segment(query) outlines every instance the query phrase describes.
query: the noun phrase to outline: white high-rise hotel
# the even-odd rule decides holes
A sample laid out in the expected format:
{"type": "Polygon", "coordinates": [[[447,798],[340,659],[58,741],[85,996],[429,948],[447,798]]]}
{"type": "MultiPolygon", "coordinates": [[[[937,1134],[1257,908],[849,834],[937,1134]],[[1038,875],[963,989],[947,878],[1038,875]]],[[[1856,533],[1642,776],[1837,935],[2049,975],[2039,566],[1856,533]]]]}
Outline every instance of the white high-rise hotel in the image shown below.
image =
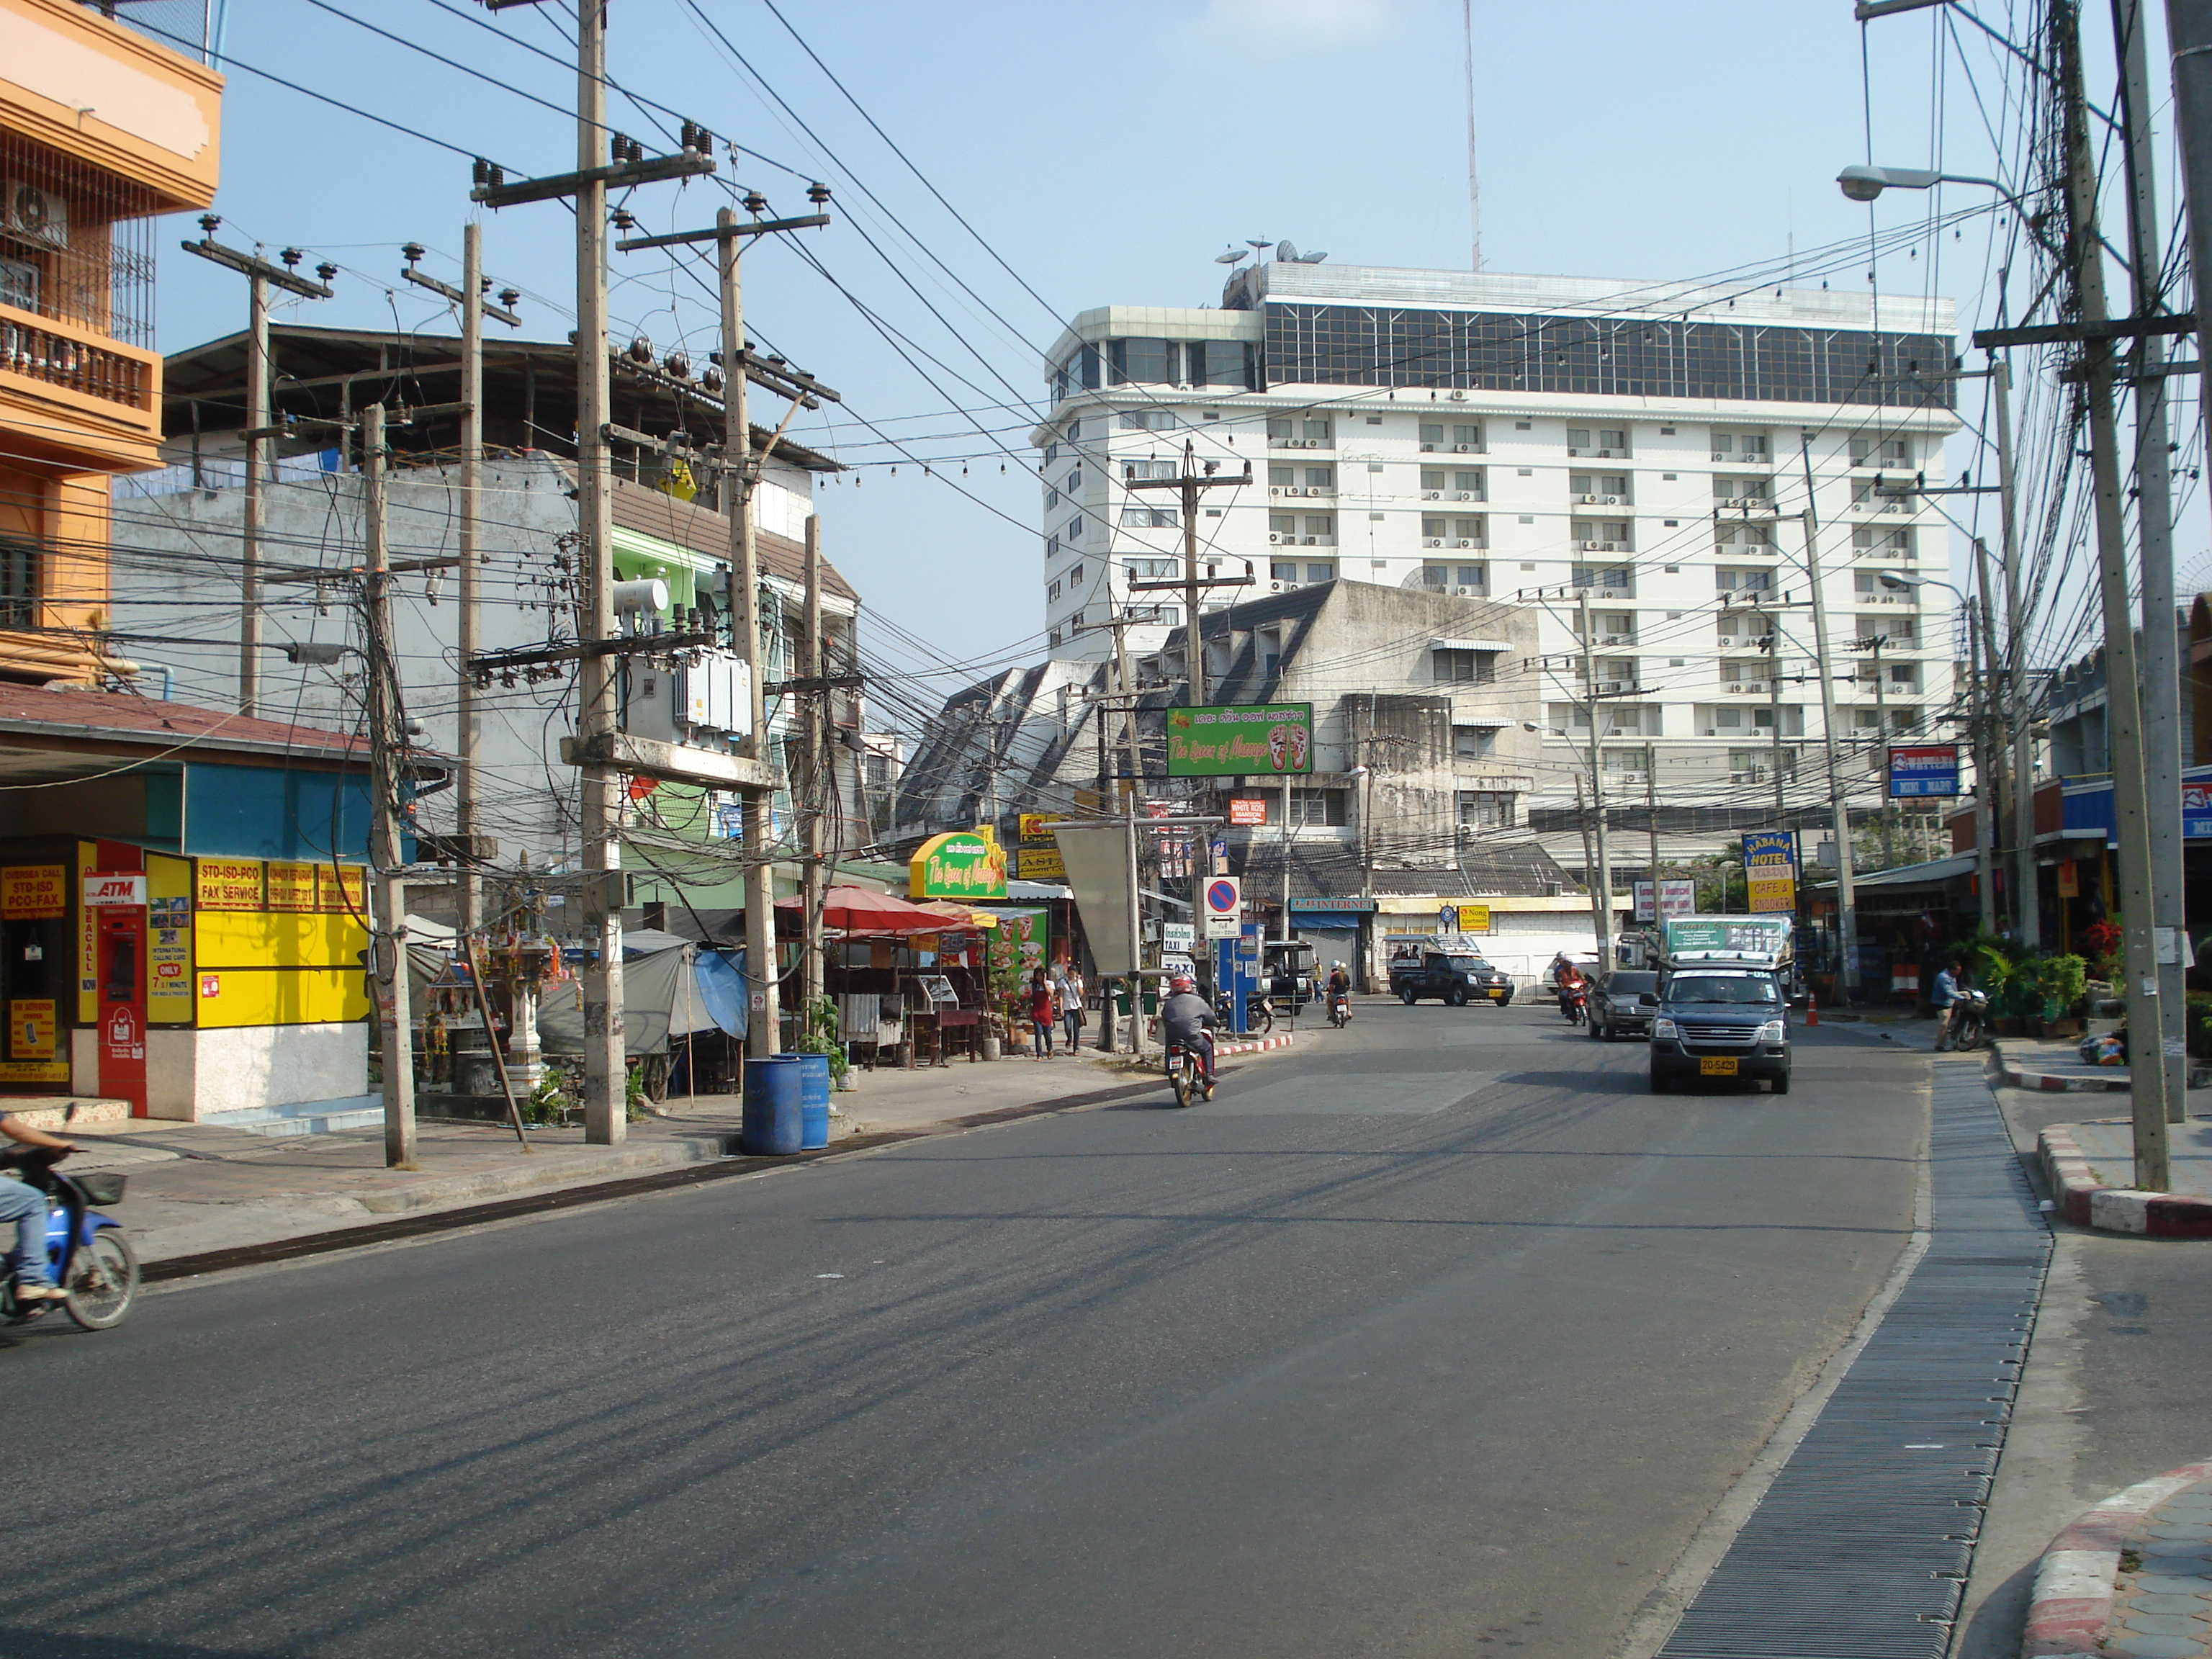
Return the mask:
{"type": "MultiPolygon", "coordinates": [[[[1802,763],[1810,799],[1822,732],[1806,568],[1806,453],[1809,453],[1828,632],[1841,725],[1863,787],[1883,729],[1948,737],[1951,634],[1944,588],[1894,589],[1881,574],[1947,575],[1948,533],[1912,485],[1942,483],[1941,444],[1958,425],[1950,401],[1954,323],[1948,302],[1813,290],[1754,290],[1278,261],[1234,273],[1219,309],[1109,307],[1084,313],[1052,349],[1054,413],[1033,435],[1043,454],[1044,590],[1054,654],[1090,658],[1111,652],[1110,617],[1133,616],[1132,651],[1155,651],[1182,614],[1176,595],[1127,586],[1181,576],[1182,534],[1173,493],[1125,489],[1127,478],[1175,476],[1186,444],[1223,474],[1253,469],[1251,487],[1205,491],[1198,532],[1205,568],[1256,584],[1217,590],[1207,607],[1338,578],[1540,606],[1542,659],[1528,705],[1553,736],[1536,790],[1545,805],[1569,801],[1589,741],[1579,598],[1590,599],[1604,771],[1640,805],[1650,760],[1667,801],[1754,808],[1771,800],[1778,722],[1784,779],[1802,763]]],[[[1439,644],[1435,672],[1447,679],[1469,659],[1439,644]]]]}

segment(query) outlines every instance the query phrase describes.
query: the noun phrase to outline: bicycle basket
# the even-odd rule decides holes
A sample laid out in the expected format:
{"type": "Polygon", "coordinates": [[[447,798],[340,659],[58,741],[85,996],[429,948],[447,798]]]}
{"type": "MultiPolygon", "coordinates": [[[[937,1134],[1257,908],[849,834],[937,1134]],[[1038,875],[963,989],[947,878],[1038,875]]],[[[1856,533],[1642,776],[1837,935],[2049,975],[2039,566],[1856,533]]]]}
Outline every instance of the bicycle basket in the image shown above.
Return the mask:
{"type": "Polygon", "coordinates": [[[114,1172],[86,1173],[72,1178],[90,1203],[99,1205],[114,1204],[123,1199],[127,1182],[126,1175],[114,1172]]]}

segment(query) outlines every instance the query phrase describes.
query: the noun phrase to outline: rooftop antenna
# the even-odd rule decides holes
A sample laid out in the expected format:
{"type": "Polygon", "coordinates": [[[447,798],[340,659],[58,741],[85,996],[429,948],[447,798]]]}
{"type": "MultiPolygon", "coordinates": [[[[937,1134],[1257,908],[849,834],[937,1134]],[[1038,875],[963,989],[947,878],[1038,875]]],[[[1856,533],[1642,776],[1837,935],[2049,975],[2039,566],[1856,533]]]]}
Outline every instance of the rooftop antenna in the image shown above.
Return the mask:
{"type": "Polygon", "coordinates": [[[1275,258],[1279,262],[1298,262],[1300,258],[1295,245],[1287,239],[1278,244],[1275,250],[1275,258]]]}
{"type": "Polygon", "coordinates": [[[1244,251],[1237,249],[1232,244],[1221,254],[1215,257],[1216,262],[1226,264],[1235,264],[1251,256],[1244,251]]]}
{"type": "Polygon", "coordinates": [[[1477,148],[1474,41],[1472,21],[1472,0],[1462,0],[1462,18],[1465,48],[1465,65],[1468,89],[1468,165],[1473,270],[1479,273],[1483,268],[1480,234],[1480,216],[1477,148]]]}
{"type": "Polygon", "coordinates": [[[1255,264],[1264,262],[1266,251],[1271,245],[1271,239],[1246,239],[1248,245],[1255,250],[1255,264]]]}

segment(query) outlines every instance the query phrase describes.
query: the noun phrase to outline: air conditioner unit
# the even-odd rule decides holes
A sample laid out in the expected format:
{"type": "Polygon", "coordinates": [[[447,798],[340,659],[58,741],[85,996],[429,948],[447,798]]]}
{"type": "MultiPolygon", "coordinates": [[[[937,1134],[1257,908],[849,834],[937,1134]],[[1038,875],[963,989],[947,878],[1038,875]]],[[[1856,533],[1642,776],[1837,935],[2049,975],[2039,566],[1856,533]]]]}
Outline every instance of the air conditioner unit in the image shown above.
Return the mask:
{"type": "Polygon", "coordinates": [[[1434,453],[1437,447],[1433,442],[1421,442],[1419,447],[1420,453],[1434,453]]]}
{"type": "Polygon", "coordinates": [[[1293,486],[1285,488],[1285,494],[1292,496],[1303,496],[1306,492],[1304,488],[1293,486]]]}
{"type": "Polygon", "coordinates": [[[60,250],[70,246],[68,209],[65,200],[35,185],[13,179],[0,182],[0,227],[26,240],[60,250]]]}
{"type": "Polygon", "coordinates": [[[1454,445],[1454,453],[1474,453],[1475,446],[1469,443],[1461,443],[1454,445]]]}
{"type": "Polygon", "coordinates": [[[1626,498],[1617,495],[1608,495],[1602,497],[1600,504],[1621,504],[1626,498]]]}
{"type": "Polygon", "coordinates": [[[1475,492],[1463,490],[1456,493],[1456,499],[1460,501],[1471,501],[1478,498],[1475,492]]]}
{"type": "Polygon", "coordinates": [[[1625,683],[1618,681],[1600,683],[1596,688],[1599,694],[1614,694],[1626,690],[1625,683]]]}
{"type": "Polygon", "coordinates": [[[1285,538],[1281,532],[1270,532],[1268,539],[1271,544],[1280,544],[1285,541],[1285,538]]]}
{"type": "Polygon", "coordinates": [[[1470,549],[1475,544],[1471,538],[1457,538],[1451,541],[1451,545],[1458,549],[1470,549]]]}
{"type": "MultiPolygon", "coordinates": [[[[1746,784],[1758,781],[1758,773],[1752,771],[1737,771],[1729,773],[1729,780],[1732,784],[1746,784]]],[[[1710,731],[1705,735],[1713,735],[1710,731]]]]}
{"type": "Polygon", "coordinates": [[[1309,535],[1303,538],[1302,544],[1310,546],[1318,544],[1320,538],[1315,536],[1309,535]]]}
{"type": "Polygon", "coordinates": [[[1714,451],[1710,453],[1712,462],[1724,463],[1730,462],[1734,459],[1730,452],[1723,451],[1714,451]]]}
{"type": "Polygon", "coordinates": [[[1453,390],[1450,394],[1452,401],[1467,401],[1467,392],[1463,390],[1453,390]]]}
{"type": "Polygon", "coordinates": [[[1478,585],[1457,585],[1451,587],[1449,591],[1455,597],[1483,597],[1485,589],[1478,585]]]}
{"type": "Polygon", "coordinates": [[[1440,500],[1443,496],[1443,492],[1439,490],[1424,491],[1424,499],[1433,500],[1440,500]]]}
{"type": "Polygon", "coordinates": [[[1598,591],[1596,597],[1604,599],[1609,599],[1624,596],[1620,593],[1610,588],[1598,591]]]}
{"type": "Polygon", "coordinates": [[[1615,634],[1602,635],[1600,639],[1600,644],[1606,646],[1621,646],[1633,643],[1632,636],[1615,634]]]}
{"type": "Polygon", "coordinates": [[[1579,504],[1592,504],[1598,501],[1599,497],[1591,494],[1583,494],[1577,499],[1579,504]]]}
{"type": "Polygon", "coordinates": [[[1443,538],[1428,538],[1424,539],[1423,544],[1424,547],[1438,548],[1443,546],[1443,538]]]}

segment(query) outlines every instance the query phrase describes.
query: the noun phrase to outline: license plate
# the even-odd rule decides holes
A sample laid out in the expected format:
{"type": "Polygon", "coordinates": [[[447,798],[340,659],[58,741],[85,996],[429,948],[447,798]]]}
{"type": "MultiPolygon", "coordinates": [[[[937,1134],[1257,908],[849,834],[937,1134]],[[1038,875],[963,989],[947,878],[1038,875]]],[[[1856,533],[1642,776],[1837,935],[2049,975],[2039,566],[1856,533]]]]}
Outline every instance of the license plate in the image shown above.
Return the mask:
{"type": "Polygon", "coordinates": [[[1700,1075],[1713,1076],[1736,1076],[1739,1072],[1739,1058],[1731,1057],[1705,1057],[1699,1059],[1700,1075]]]}

